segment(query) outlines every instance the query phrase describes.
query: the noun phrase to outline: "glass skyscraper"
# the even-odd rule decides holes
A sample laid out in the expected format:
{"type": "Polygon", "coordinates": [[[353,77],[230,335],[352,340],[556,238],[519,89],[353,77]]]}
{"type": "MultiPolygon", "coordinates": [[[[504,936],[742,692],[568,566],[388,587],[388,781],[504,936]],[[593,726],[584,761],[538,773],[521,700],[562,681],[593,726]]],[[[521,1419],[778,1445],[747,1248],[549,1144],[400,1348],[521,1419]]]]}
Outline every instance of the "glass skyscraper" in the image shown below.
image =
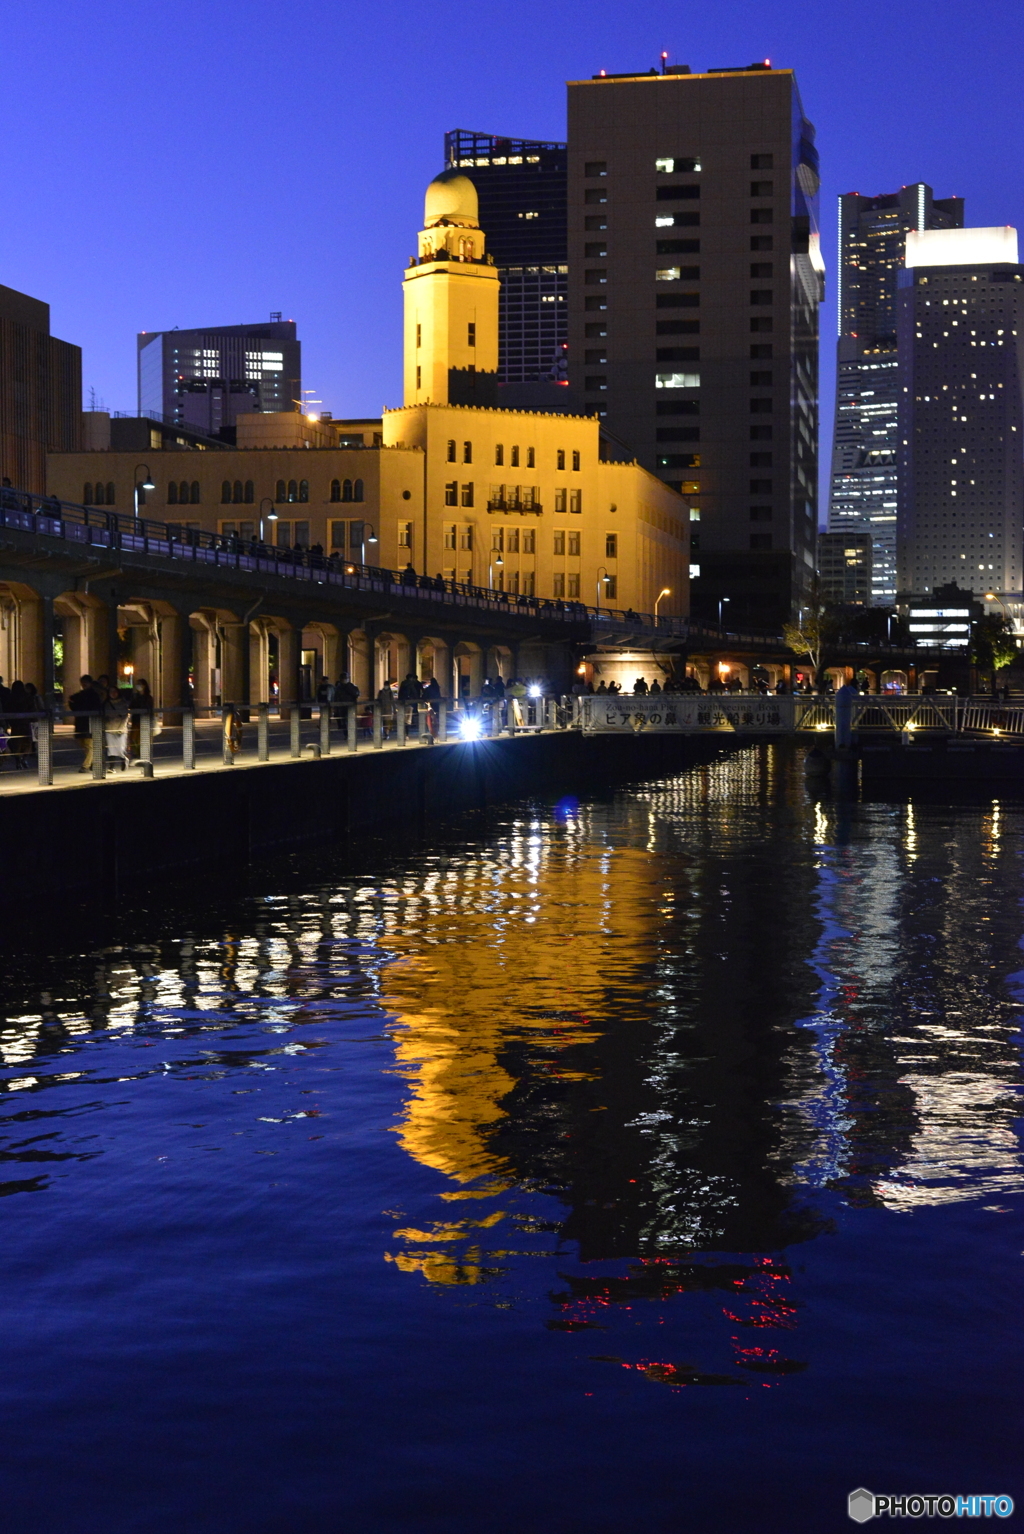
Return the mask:
{"type": "Polygon", "coordinates": [[[901,384],[897,340],[897,286],[908,232],[963,227],[963,199],[933,199],[931,186],[916,182],[893,194],[868,198],[852,192],[839,198],[838,348],[835,422],[828,531],[872,534],[872,605],[890,605],[897,591],[896,556],[898,504],[897,469],[897,412],[901,384]]]}
{"type": "Polygon", "coordinates": [[[473,183],[478,193],[480,224],[501,277],[499,308],[499,363],[497,381],[502,384],[566,381],[568,267],[566,243],[567,156],[565,143],[508,138],[458,129],[445,134],[445,167],[460,169],[473,183]]]}
{"type": "Polygon", "coordinates": [[[239,413],[289,412],[301,408],[301,345],[297,338],[295,323],[275,316],[269,323],[143,333],[138,336],[138,413],[214,436],[232,432],[239,413]]]}

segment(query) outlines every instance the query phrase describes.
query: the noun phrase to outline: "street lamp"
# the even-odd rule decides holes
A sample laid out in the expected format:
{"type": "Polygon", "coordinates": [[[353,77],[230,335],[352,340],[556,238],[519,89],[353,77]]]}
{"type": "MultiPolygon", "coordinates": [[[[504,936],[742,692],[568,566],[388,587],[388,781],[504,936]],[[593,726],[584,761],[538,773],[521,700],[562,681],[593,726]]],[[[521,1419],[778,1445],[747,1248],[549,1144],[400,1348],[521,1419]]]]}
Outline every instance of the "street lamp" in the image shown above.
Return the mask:
{"type": "Polygon", "coordinates": [[[729,603],[730,599],[729,597],[720,597],[718,605],[718,626],[721,632],[723,621],[723,604],[729,603]]]}
{"type": "Polygon", "coordinates": [[[656,598],[654,608],[654,616],[656,621],[658,617],[658,610],[660,602],[663,598],[672,594],[671,588],[663,588],[656,598]]]}
{"type": "Polygon", "coordinates": [[[274,501],[269,497],[264,497],[261,501],[259,515],[259,539],[262,544],[265,536],[264,529],[264,507],[270,508],[266,515],[266,520],[270,522],[275,522],[279,519],[275,507],[274,501]]]}
{"type": "Polygon", "coordinates": [[[366,544],[376,545],[379,541],[372,525],[363,523],[362,527],[361,550],[361,565],[365,566],[366,562],[365,555],[366,544]],[[367,527],[369,527],[369,531],[367,534],[367,527]]]}
{"type": "Polygon", "coordinates": [[[140,519],[139,509],[140,505],[140,491],[146,491],[155,490],[156,486],[152,481],[148,465],[136,465],[134,473],[134,518],[137,523],[140,519]],[[142,475],[142,480],[138,477],[142,475]]]}
{"type": "Polygon", "coordinates": [[[503,559],[499,550],[495,558],[489,564],[489,590],[494,588],[493,573],[495,568],[499,569],[503,568],[503,559]]]}
{"type": "Polygon", "coordinates": [[[609,579],[609,575],[605,566],[598,567],[596,583],[596,608],[600,612],[601,600],[602,578],[607,586],[609,579]]]}
{"type": "Polygon", "coordinates": [[[1005,602],[996,594],[992,592],[988,592],[984,594],[984,600],[998,602],[1003,611],[1004,615],[1008,617],[1008,611],[1005,602]]]}

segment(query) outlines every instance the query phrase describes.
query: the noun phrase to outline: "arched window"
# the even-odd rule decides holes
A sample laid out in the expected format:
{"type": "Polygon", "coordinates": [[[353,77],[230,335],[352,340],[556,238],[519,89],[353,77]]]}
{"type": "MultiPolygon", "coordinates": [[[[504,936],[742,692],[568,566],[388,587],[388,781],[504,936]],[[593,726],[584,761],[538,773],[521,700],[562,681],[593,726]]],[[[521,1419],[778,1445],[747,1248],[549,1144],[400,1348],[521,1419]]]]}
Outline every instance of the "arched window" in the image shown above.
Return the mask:
{"type": "Polygon", "coordinates": [[[167,502],[170,505],[176,505],[178,502],[178,486],[176,482],[172,481],[168,483],[167,502]]]}
{"type": "Polygon", "coordinates": [[[243,486],[241,481],[235,481],[233,487],[233,504],[241,504],[243,501],[243,486]]]}
{"type": "Polygon", "coordinates": [[[287,498],[289,502],[294,502],[298,499],[297,484],[295,480],[289,480],[288,485],[288,491],[287,498]]]}
{"type": "Polygon", "coordinates": [[[304,479],[300,482],[299,489],[299,501],[303,503],[307,503],[309,499],[309,481],[304,479]]]}
{"type": "Polygon", "coordinates": [[[342,500],[349,503],[353,498],[353,489],[351,480],[345,479],[342,490],[342,500]]]}
{"type": "Polygon", "coordinates": [[[200,483],[194,480],[191,484],[191,504],[195,505],[199,505],[201,501],[200,483]]]}
{"type": "Polygon", "coordinates": [[[245,482],[244,493],[244,498],[245,504],[254,504],[254,482],[250,480],[245,482]]]}
{"type": "Polygon", "coordinates": [[[277,480],[276,487],[275,501],[279,503],[286,501],[286,486],[284,480],[277,480]]]}
{"type": "Polygon", "coordinates": [[[84,486],[83,499],[83,504],[88,505],[93,504],[93,486],[91,482],[86,482],[84,486]]]}
{"type": "MultiPolygon", "coordinates": [[[[110,506],[114,505],[116,500],[115,491],[115,486],[114,482],[108,482],[106,486],[106,494],[105,503],[110,506]]],[[[97,501],[99,504],[99,492],[100,486],[97,484],[97,501]]]]}
{"type": "Polygon", "coordinates": [[[337,479],[331,480],[330,498],[331,502],[340,502],[341,498],[341,482],[337,479]]]}
{"type": "Polygon", "coordinates": [[[503,465],[503,444],[496,444],[495,449],[495,465],[499,466],[503,465]]]}
{"type": "Polygon", "coordinates": [[[226,480],[222,482],[221,504],[231,504],[231,482],[226,480]]]}
{"type": "Polygon", "coordinates": [[[354,482],[353,493],[353,500],[361,503],[364,499],[364,488],[362,479],[358,479],[354,482]]]}

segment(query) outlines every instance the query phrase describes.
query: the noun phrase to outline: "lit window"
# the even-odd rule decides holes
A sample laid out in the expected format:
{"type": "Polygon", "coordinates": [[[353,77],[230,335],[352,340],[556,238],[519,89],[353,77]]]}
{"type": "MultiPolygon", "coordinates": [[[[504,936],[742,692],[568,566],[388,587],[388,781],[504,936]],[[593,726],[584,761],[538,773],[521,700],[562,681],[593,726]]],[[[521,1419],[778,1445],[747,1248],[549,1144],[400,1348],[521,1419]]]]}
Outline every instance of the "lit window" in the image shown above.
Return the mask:
{"type": "Polygon", "coordinates": [[[669,267],[667,268],[657,269],[655,275],[657,281],[673,281],[680,280],[681,276],[681,268],[677,267],[669,267]]]}
{"type": "Polygon", "coordinates": [[[700,386],[700,372],[667,372],[656,374],[656,389],[695,388],[700,386]]]}

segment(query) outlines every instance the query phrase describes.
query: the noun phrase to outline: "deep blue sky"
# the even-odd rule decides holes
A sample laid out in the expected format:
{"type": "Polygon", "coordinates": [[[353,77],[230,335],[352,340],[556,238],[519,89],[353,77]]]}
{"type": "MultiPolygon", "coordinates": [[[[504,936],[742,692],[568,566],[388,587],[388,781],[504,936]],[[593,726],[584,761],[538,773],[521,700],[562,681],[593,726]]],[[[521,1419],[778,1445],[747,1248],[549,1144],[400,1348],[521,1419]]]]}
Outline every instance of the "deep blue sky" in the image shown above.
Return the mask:
{"type": "Polygon", "coordinates": [[[696,69],[764,58],[796,69],[807,114],[817,125],[823,172],[822,213],[831,289],[823,311],[822,419],[831,425],[836,195],[841,191],[880,192],[921,177],[941,195],[964,195],[970,224],[1020,223],[1024,215],[1024,126],[1020,108],[1024,7],[1016,0],[857,0],[856,4],[729,0],[706,8],[616,0],[395,3],[299,6],[248,0],[12,4],[0,8],[5,94],[0,159],[4,237],[0,246],[0,281],[51,302],[54,332],[84,347],[84,388],[118,410],[135,408],[135,335],[138,330],[250,321],[277,309],[299,322],[306,383],[335,414],[368,414],[400,401],[400,277],[420,222],[423,186],[441,166],[443,132],[455,126],[534,137],[564,136],[564,80],[652,65],[662,49],[696,69]]]}

